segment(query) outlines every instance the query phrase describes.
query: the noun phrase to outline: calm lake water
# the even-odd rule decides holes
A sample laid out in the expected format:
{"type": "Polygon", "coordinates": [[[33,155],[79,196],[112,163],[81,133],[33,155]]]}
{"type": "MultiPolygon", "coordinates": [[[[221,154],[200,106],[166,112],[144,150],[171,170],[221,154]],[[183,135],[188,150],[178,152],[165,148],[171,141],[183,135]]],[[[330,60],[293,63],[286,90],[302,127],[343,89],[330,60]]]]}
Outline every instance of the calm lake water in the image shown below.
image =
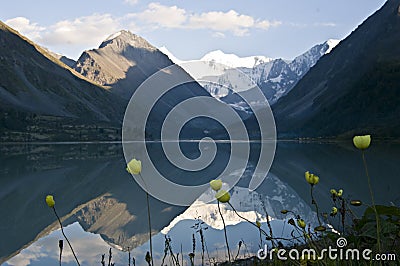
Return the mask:
{"type": "MultiPolygon", "coordinates": [[[[143,191],[126,171],[121,144],[110,143],[90,144],[0,144],[0,264],[5,265],[58,265],[58,240],[63,239],[54,213],[46,205],[44,200],[47,193],[55,196],[57,213],[62,217],[66,232],[82,265],[100,265],[101,254],[107,254],[111,246],[115,265],[128,265],[128,246],[136,260],[136,265],[145,265],[144,256],[148,248],[148,233],[146,197],[143,191]]],[[[275,236],[289,236],[292,229],[285,221],[289,218],[279,213],[283,209],[292,210],[309,222],[316,224],[316,217],[310,198],[310,186],[305,182],[304,172],[308,170],[320,175],[320,182],[315,189],[315,194],[321,210],[329,212],[332,206],[329,189],[344,189],[345,197],[370,203],[369,193],[360,152],[353,147],[351,141],[333,144],[278,142],[275,158],[268,177],[255,192],[248,192],[247,186],[253,169],[257,162],[258,143],[252,143],[252,152],[243,177],[232,191],[231,203],[242,215],[253,221],[260,220],[263,228],[267,230],[267,214],[273,219],[271,225],[275,236]]],[[[154,263],[159,266],[164,254],[165,236],[169,236],[174,253],[183,253],[184,264],[189,265],[189,254],[193,249],[193,234],[195,241],[196,264],[201,264],[201,244],[198,229],[202,226],[206,245],[205,262],[224,260],[227,256],[221,222],[215,202],[199,207],[183,207],[170,205],[150,198],[152,220],[154,263]]],[[[400,205],[400,144],[388,143],[373,143],[366,152],[376,203],[400,205]]],[[[222,171],[229,157],[229,144],[218,144],[218,153],[213,163],[204,172],[191,175],[184,171],[175,170],[162,156],[159,143],[150,146],[160,171],[169,174],[173,180],[183,184],[205,184],[222,171]]],[[[236,216],[229,208],[223,205],[222,210],[228,226],[228,238],[233,255],[242,258],[255,253],[261,244],[258,230],[236,216]],[[238,241],[244,243],[238,253],[238,241]]],[[[76,265],[65,241],[63,256],[63,265],[76,265]]],[[[182,147],[188,157],[196,158],[196,143],[182,147]]],[[[164,262],[169,264],[169,255],[164,262]]]]}

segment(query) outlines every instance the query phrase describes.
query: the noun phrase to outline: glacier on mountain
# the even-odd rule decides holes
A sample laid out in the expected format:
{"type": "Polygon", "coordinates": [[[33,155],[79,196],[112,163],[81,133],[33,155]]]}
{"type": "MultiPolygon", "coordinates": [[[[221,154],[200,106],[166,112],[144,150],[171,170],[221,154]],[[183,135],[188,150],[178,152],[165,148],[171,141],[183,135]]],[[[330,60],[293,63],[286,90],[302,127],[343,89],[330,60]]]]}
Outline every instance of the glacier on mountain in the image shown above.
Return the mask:
{"type": "MultiPolygon", "coordinates": [[[[213,66],[212,72],[202,74],[209,80],[211,76],[216,81],[214,85],[207,84],[203,86],[212,96],[228,103],[232,106],[242,108],[242,104],[238,98],[233,99],[230,95],[235,94],[226,92],[228,88],[235,92],[249,90],[253,89],[252,84],[244,84],[239,88],[231,88],[231,84],[230,79],[235,78],[244,79],[245,76],[260,88],[266,97],[270,105],[274,104],[279,98],[287,94],[318,60],[324,55],[329,53],[339,42],[339,40],[330,39],[322,44],[316,45],[304,53],[291,60],[285,60],[280,58],[274,59],[263,56],[257,56],[239,57],[233,54],[227,54],[220,50],[209,52],[199,60],[204,61],[213,66]],[[240,70],[233,73],[229,70],[233,68],[240,70]],[[236,73],[243,73],[241,75],[236,73]]],[[[183,68],[190,74],[191,70],[186,61],[181,60],[177,58],[165,47],[161,47],[160,51],[167,55],[173,62],[179,65],[183,68]]]]}

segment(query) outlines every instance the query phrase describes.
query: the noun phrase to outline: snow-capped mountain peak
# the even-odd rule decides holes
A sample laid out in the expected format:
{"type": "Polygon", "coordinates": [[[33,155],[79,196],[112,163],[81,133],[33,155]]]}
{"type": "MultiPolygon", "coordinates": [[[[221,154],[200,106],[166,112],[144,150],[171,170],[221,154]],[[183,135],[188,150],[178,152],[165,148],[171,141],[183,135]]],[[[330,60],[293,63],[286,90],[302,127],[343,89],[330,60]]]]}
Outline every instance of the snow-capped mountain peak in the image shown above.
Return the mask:
{"type": "Polygon", "coordinates": [[[334,47],[335,47],[339,44],[340,40],[334,39],[330,39],[325,42],[328,46],[328,48],[325,53],[326,54],[330,53],[334,47]]]}
{"type": "Polygon", "coordinates": [[[257,65],[271,61],[272,61],[272,59],[264,56],[256,56],[240,57],[234,54],[227,54],[220,50],[216,50],[208,53],[199,60],[206,61],[212,61],[234,68],[244,67],[248,68],[252,68],[257,65]]]}
{"type": "MultiPolygon", "coordinates": [[[[227,88],[229,88],[231,79],[229,68],[237,68],[243,75],[247,76],[246,80],[250,80],[257,84],[261,89],[271,105],[275,103],[278,99],[287,94],[320,58],[326,54],[330,53],[335,46],[340,42],[340,40],[330,39],[325,42],[316,45],[304,53],[291,60],[284,60],[280,58],[274,59],[263,56],[258,56],[240,57],[234,54],[227,54],[220,50],[216,50],[208,53],[199,60],[206,61],[221,65],[214,67],[212,72],[204,76],[212,77],[216,77],[216,83],[220,85],[208,86],[204,88],[214,97],[232,105],[235,108],[241,105],[240,99],[230,97],[227,88]]],[[[160,47],[160,51],[167,55],[173,62],[180,65],[190,74],[190,67],[185,66],[185,61],[180,60],[164,47],[160,47]]],[[[253,88],[244,86],[244,90],[253,88]]]]}

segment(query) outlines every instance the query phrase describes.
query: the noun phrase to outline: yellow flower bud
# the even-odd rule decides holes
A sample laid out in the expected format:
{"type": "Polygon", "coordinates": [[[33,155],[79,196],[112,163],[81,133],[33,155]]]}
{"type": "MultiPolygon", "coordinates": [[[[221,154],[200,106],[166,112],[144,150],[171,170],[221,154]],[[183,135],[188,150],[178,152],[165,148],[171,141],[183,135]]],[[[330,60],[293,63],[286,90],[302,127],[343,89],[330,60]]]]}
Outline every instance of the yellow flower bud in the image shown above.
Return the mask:
{"type": "Polygon", "coordinates": [[[126,170],[130,173],[135,175],[140,174],[142,169],[141,162],[140,160],[132,159],[128,164],[126,170]]]}
{"type": "Polygon", "coordinates": [[[362,202],[358,200],[351,200],[350,203],[351,205],[356,206],[361,206],[362,204],[362,202]]]}
{"type": "Polygon", "coordinates": [[[321,225],[316,227],[315,226],[314,231],[320,231],[318,232],[326,231],[326,227],[325,227],[321,225]]]}
{"type": "Polygon", "coordinates": [[[319,183],[319,177],[316,175],[312,175],[312,181],[313,185],[315,185],[319,183]]]}
{"type": "Polygon", "coordinates": [[[210,185],[213,190],[216,191],[220,190],[222,186],[222,181],[218,179],[219,180],[214,180],[210,181],[210,185]]]}
{"type": "Polygon", "coordinates": [[[309,171],[308,171],[306,172],[305,173],[305,178],[308,183],[312,185],[316,185],[319,181],[319,177],[316,175],[309,173],[309,171]]]}
{"type": "Polygon", "coordinates": [[[307,172],[306,170],[305,174],[305,178],[308,183],[310,183],[310,179],[311,175],[308,170],[307,172]]]}
{"type": "Polygon", "coordinates": [[[306,226],[306,224],[304,220],[302,219],[301,219],[297,220],[297,222],[298,226],[302,228],[303,230],[306,226]]]}
{"type": "Polygon", "coordinates": [[[260,224],[259,220],[256,220],[256,224],[259,229],[261,226],[261,222],[260,224]]]}
{"type": "Polygon", "coordinates": [[[363,136],[354,136],[353,141],[354,146],[359,149],[362,150],[366,149],[370,146],[371,140],[371,136],[369,135],[365,135],[363,136]]]}
{"type": "Polygon", "coordinates": [[[335,189],[331,189],[330,192],[332,195],[337,196],[338,193],[337,192],[335,189]]]}
{"type": "Polygon", "coordinates": [[[46,197],[46,201],[47,205],[51,208],[55,206],[55,202],[53,196],[51,195],[47,195],[46,197]]]}
{"type": "Polygon", "coordinates": [[[336,207],[332,207],[331,215],[334,216],[337,214],[338,210],[336,207]]]}
{"type": "Polygon", "coordinates": [[[338,197],[341,197],[343,195],[343,191],[344,190],[340,189],[337,194],[338,197]]]}
{"type": "Polygon", "coordinates": [[[224,203],[229,202],[230,198],[230,196],[229,192],[228,192],[224,190],[220,190],[216,193],[215,197],[219,202],[224,203]]]}

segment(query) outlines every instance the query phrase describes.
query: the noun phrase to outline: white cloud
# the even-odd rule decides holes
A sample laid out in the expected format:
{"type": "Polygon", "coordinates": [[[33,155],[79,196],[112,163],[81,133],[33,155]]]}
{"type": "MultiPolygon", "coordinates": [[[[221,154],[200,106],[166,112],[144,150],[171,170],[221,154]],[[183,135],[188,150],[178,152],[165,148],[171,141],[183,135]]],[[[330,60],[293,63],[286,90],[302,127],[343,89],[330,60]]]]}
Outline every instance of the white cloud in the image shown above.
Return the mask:
{"type": "Polygon", "coordinates": [[[121,29],[119,21],[108,14],[92,14],[94,15],[77,18],[73,20],[66,20],[60,21],[48,28],[45,33],[40,36],[39,41],[48,45],[58,45],[62,44],[77,45],[97,45],[109,35],[121,29]]]}
{"type": "Polygon", "coordinates": [[[176,6],[165,6],[158,3],[150,3],[147,9],[139,13],[131,14],[131,16],[141,21],[142,23],[149,24],[156,28],[160,27],[171,28],[177,28],[181,27],[185,22],[187,18],[186,11],[176,6]]]}
{"type": "Polygon", "coordinates": [[[218,38],[225,38],[226,37],[224,33],[220,32],[214,32],[212,35],[213,37],[218,38]]]}
{"type": "Polygon", "coordinates": [[[124,0],[124,3],[134,6],[132,5],[135,5],[140,1],[136,0],[124,0]]]}
{"type": "Polygon", "coordinates": [[[271,27],[276,27],[282,24],[282,22],[278,21],[274,21],[262,20],[264,21],[260,21],[255,24],[255,27],[258,28],[266,30],[271,27]]]}
{"type": "Polygon", "coordinates": [[[231,32],[237,36],[247,35],[250,29],[255,28],[266,30],[271,27],[279,26],[282,23],[278,21],[256,20],[251,16],[237,13],[236,11],[232,10],[226,12],[218,11],[214,11],[199,13],[190,13],[183,9],[176,6],[166,6],[159,3],[150,3],[145,10],[139,13],[135,13],[129,14],[129,17],[134,18],[145,28],[149,29],[164,28],[200,29],[208,29],[216,32],[212,35],[222,35],[217,33],[231,32]]]}
{"type": "Polygon", "coordinates": [[[318,23],[314,23],[314,26],[331,27],[335,27],[336,25],[335,23],[331,22],[316,22],[318,23]]]}
{"type": "MultiPolygon", "coordinates": [[[[248,15],[240,14],[234,10],[225,12],[219,11],[212,11],[199,13],[195,13],[186,10],[175,5],[169,6],[154,2],[148,4],[146,8],[140,12],[130,13],[117,17],[107,14],[95,14],[59,21],[51,25],[40,25],[24,17],[17,17],[7,20],[6,23],[26,36],[41,45],[75,58],[81,53],[83,49],[89,49],[97,46],[110,35],[122,29],[126,29],[135,33],[163,28],[170,29],[181,29],[192,30],[201,29],[211,31],[211,36],[217,38],[225,38],[228,32],[236,36],[243,36],[248,35],[251,29],[267,30],[271,27],[279,26],[282,22],[257,19],[248,15]]],[[[139,0],[123,0],[127,4],[136,4],[139,0]]]]}
{"type": "Polygon", "coordinates": [[[207,29],[211,29],[217,31],[229,31],[233,32],[236,36],[241,36],[245,35],[248,31],[248,29],[254,26],[254,20],[251,16],[243,15],[238,14],[235,10],[231,10],[227,12],[219,12],[215,11],[198,14],[192,15],[190,18],[190,22],[188,26],[191,28],[207,29]]]}
{"type": "Polygon", "coordinates": [[[302,28],[311,27],[335,27],[338,25],[332,22],[317,22],[310,24],[304,23],[288,22],[284,24],[291,26],[292,27],[302,28]]]}
{"type": "Polygon", "coordinates": [[[36,23],[29,21],[29,19],[22,17],[17,17],[6,21],[7,24],[41,45],[46,46],[84,45],[90,47],[97,46],[109,35],[123,28],[123,27],[118,19],[114,18],[109,14],[93,14],[93,15],[81,17],[70,20],[63,20],[47,27],[40,26],[36,23]]]}
{"type": "Polygon", "coordinates": [[[37,38],[40,36],[41,32],[45,30],[45,28],[44,27],[40,27],[37,23],[33,23],[28,19],[24,17],[16,17],[5,21],[6,24],[18,31],[22,34],[28,36],[33,39],[37,38]]]}

